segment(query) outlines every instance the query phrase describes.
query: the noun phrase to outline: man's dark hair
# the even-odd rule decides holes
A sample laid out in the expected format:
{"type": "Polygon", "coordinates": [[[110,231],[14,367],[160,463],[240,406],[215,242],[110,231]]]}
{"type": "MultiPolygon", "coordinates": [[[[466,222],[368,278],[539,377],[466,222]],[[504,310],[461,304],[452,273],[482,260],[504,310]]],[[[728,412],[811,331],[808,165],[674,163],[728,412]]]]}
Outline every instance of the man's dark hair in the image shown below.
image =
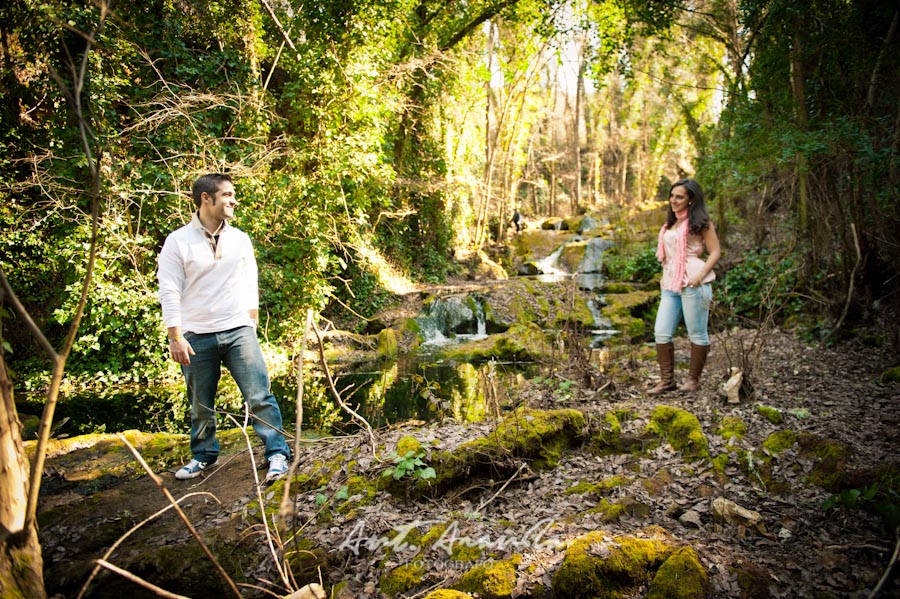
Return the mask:
{"type": "Polygon", "coordinates": [[[192,189],[192,196],[198,211],[201,205],[201,197],[203,193],[207,193],[214,197],[222,182],[232,182],[231,178],[228,174],[213,173],[200,176],[194,183],[192,189]]]}

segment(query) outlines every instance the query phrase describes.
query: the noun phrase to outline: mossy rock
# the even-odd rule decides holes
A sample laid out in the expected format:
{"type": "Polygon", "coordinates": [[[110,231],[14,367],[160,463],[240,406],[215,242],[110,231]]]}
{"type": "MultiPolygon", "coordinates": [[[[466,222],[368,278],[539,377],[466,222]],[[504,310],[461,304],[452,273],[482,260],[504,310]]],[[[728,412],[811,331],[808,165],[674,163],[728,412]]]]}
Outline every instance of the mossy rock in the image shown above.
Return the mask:
{"type": "Polygon", "coordinates": [[[553,577],[553,595],[573,599],[620,599],[627,596],[639,586],[649,582],[656,571],[675,550],[669,542],[656,538],[619,537],[611,539],[603,531],[595,531],[575,540],[566,551],[563,561],[553,577]]]}
{"type": "Polygon", "coordinates": [[[475,594],[479,597],[487,599],[505,599],[511,597],[516,587],[517,567],[521,562],[521,556],[517,554],[507,560],[479,565],[464,573],[459,582],[455,587],[460,590],[475,594]]]}
{"type": "Polygon", "coordinates": [[[891,384],[900,382],[900,366],[894,366],[884,371],[881,376],[880,379],[882,383],[891,384]]]}
{"type": "Polygon", "coordinates": [[[481,362],[493,359],[504,361],[534,361],[543,355],[542,351],[548,347],[543,329],[533,323],[514,324],[505,332],[489,336],[480,340],[448,346],[442,349],[439,353],[442,358],[462,362],[481,362]]]}
{"type": "Polygon", "coordinates": [[[411,452],[415,455],[422,451],[422,445],[419,440],[412,436],[404,436],[397,441],[396,448],[396,454],[399,456],[404,456],[411,452]]]}
{"type": "Polygon", "coordinates": [[[623,332],[628,338],[640,337],[649,329],[649,323],[643,319],[649,315],[659,298],[659,290],[640,290],[619,294],[610,294],[606,296],[607,305],[601,309],[601,313],[610,319],[614,328],[623,332]]]}
{"type": "Polygon", "coordinates": [[[631,293],[637,290],[634,284],[626,282],[607,282],[602,288],[602,293],[609,294],[624,294],[631,293]]]}
{"type": "Polygon", "coordinates": [[[651,510],[650,506],[639,501],[633,497],[624,497],[614,502],[611,502],[604,498],[594,507],[587,511],[590,513],[600,514],[600,520],[604,522],[616,522],[624,515],[640,519],[648,517],[651,510]]]}
{"type": "Polygon", "coordinates": [[[682,409],[664,405],[655,407],[646,430],[648,434],[657,435],[660,439],[665,438],[675,450],[681,451],[687,461],[709,457],[708,450],[708,443],[698,419],[692,414],[682,409]]]}
{"type": "Polygon", "coordinates": [[[589,444],[592,453],[599,455],[628,454],[643,452],[645,440],[633,436],[623,435],[621,429],[621,421],[633,419],[634,415],[631,410],[606,411],[599,423],[599,430],[592,434],[589,444]]]}
{"type": "Polygon", "coordinates": [[[779,483],[771,479],[771,461],[789,449],[796,447],[801,459],[813,461],[812,469],[807,478],[808,483],[833,491],[840,490],[847,475],[847,463],[852,455],[852,448],[842,442],[812,434],[785,429],[773,433],[762,442],[764,456],[755,464],[759,475],[766,484],[780,487],[779,483]]]}
{"type": "Polygon", "coordinates": [[[466,442],[454,450],[435,453],[431,458],[438,477],[433,481],[420,481],[418,485],[437,490],[444,489],[465,478],[482,474],[507,476],[518,468],[517,460],[528,460],[534,469],[540,469],[554,467],[566,449],[579,445],[583,440],[586,419],[580,411],[569,409],[544,411],[525,408],[519,408],[502,421],[495,430],[484,437],[466,442]]]}
{"type": "Polygon", "coordinates": [[[682,547],[674,552],[660,567],[652,581],[645,599],[706,599],[709,589],[709,579],[706,570],[699,561],[694,551],[689,547],[682,547]]]}
{"type": "Polygon", "coordinates": [[[584,494],[601,495],[613,489],[630,484],[632,480],[626,476],[620,475],[616,475],[604,479],[596,483],[580,482],[574,486],[566,489],[565,494],[584,494]]]}
{"type": "Polygon", "coordinates": [[[377,333],[377,354],[380,356],[390,358],[396,357],[398,353],[398,339],[396,331],[391,328],[386,328],[377,333]]]}
{"type": "Polygon", "coordinates": [[[716,431],[716,434],[722,437],[727,441],[734,439],[742,439],[746,434],[747,430],[747,426],[741,419],[733,417],[725,417],[716,431]]]}
{"type": "Polygon", "coordinates": [[[454,590],[450,590],[440,589],[427,594],[424,599],[473,599],[472,595],[467,593],[454,590]]]}
{"type": "Polygon", "coordinates": [[[422,583],[425,573],[424,565],[414,562],[413,563],[400,565],[392,570],[382,577],[379,583],[379,587],[381,591],[390,597],[394,597],[411,589],[422,583]]]}
{"type": "Polygon", "coordinates": [[[759,405],[757,408],[757,412],[772,424],[778,425],[783,423],[784,417],[780,410],[771,406],[759,405]]]}
{"type": "Polygon", "coordinates": [[[568,230],[568,225],[566,221],[560,217],[549,217],[540,222],[540,229],[543,230],[560,230],[558,231],[568,230]]]}

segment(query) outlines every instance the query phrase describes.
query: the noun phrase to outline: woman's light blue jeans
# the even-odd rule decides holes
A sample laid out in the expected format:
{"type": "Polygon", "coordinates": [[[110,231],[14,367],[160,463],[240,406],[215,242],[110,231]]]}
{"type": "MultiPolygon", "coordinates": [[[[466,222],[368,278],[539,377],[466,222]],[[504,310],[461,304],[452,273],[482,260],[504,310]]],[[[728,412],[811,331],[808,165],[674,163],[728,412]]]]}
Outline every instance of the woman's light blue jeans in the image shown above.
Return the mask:
{"type": "Polygon", "coordinates": [[[655,343],[662,344],[671,343],[677,327],[683,316],[685,325],[692,344],[705,346],[710,344],[708,334],[708,326],[709,312],[712,299],[712,285],[708,283],[695,287],[684,287],[680,293],[676,293],[669,290],[662,290],[660,302],[656,317],[654,332],[655,336],[655,343]]]}
{"type": "Polygon", "coordinates": [[[216,423],[215,402],[222,363],[227,367],[238,386],[250,410],[253,428],[265,445],[265,457],[269,458],[280,453],[289,458],[291,454],[282,431],[282,416],[277,402],[270,390],[267,368],[253,327],[243,326],[222,332],[202,334],[188,332],[184,334],[194,351],[190,364],[182,367],[187,389],[187,397],[191,404],[191,423],[190,446],[194,459],[208,463],[216,462],[219,451],[219,444],[216,438],[216,423]]]}

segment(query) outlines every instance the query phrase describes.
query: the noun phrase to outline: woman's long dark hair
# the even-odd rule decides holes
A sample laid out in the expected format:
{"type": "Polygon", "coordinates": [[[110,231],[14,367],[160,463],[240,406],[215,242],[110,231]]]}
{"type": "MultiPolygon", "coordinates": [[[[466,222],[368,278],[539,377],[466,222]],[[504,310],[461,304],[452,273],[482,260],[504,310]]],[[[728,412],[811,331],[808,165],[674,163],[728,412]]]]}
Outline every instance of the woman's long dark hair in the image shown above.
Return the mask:
{"type": "MultiPolygon", "coordinates": [[[[684,187],[688,194],[689,200],[688,213],[689,231],[693,234],[700,234],[709,227],[709,216],[705,207],[703,191],[699,184],[693,179],[683,179],[676,182],[670,187],[669,196],[674,188],[680,186],[684,187]]],[[[670,229],[677,219],[670,203],[667,210],[666,226],[670,229]]]]}

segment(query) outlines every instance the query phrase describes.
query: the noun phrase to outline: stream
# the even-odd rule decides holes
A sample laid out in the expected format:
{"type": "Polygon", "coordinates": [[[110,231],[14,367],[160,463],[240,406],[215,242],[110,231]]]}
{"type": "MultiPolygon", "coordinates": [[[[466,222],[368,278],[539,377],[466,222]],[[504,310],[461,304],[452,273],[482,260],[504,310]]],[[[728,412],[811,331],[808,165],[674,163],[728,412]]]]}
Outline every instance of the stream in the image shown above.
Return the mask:
{"type": "MultiPolygon", "coordinates": [[[[539,365],[527,362],[503,362],[496,360],[461,362],[440,358],[440,350],[448,345],[478,341],[498,332],[485,317],[485,296],[476,292],[448,294],[431,298],[415,318],[422,339],[418,349],[393,359],[380,358],[343,367],[334,376],[334,385],[341,397],[376,428],[407,421],[431,422],[451,418],[465,423],[498,417],[510,407],[510,395],[524,380],[539,375],[539,365]]],[[[138,429],[149,432],[186,432],[189,428],[189,412],[182,384],[73,393],[61,396],[56,413],[55,434],[59,436],[138,429]]],[[[603,253],[613,244],[599,237],[587,238],[576,234],[545,257],[520,265],[518,279],[530,278],[542,284],[572,281],[581,289],[597,295],[586,302],[594,321],[587,344],[594,349],[618,333],[601,313],[603,298],[599,291],[605,282],[601,273],[603,253]],[[569,247],[577,245],[582,254],[574,270],[560,263],[569,247]]],[[[336,403],[319,367],[308,364],[304,372],[303,429],[324,434],[353,431],[356,426],[336,403]]],[[[294,374],[272,377],[272,389],[281,404],[285,423],[291,428],[296,418],[297,380],[294,374]]],[[[224,368],[216,407],[243,422],[243,402],[233,381],[224,368]]],[[[27,396],[17,401],[25,439],[32,439],[44,398],[27,396]]],[[[231,422],[220,422],[221,426],[230,426],[231,422]]]]}

